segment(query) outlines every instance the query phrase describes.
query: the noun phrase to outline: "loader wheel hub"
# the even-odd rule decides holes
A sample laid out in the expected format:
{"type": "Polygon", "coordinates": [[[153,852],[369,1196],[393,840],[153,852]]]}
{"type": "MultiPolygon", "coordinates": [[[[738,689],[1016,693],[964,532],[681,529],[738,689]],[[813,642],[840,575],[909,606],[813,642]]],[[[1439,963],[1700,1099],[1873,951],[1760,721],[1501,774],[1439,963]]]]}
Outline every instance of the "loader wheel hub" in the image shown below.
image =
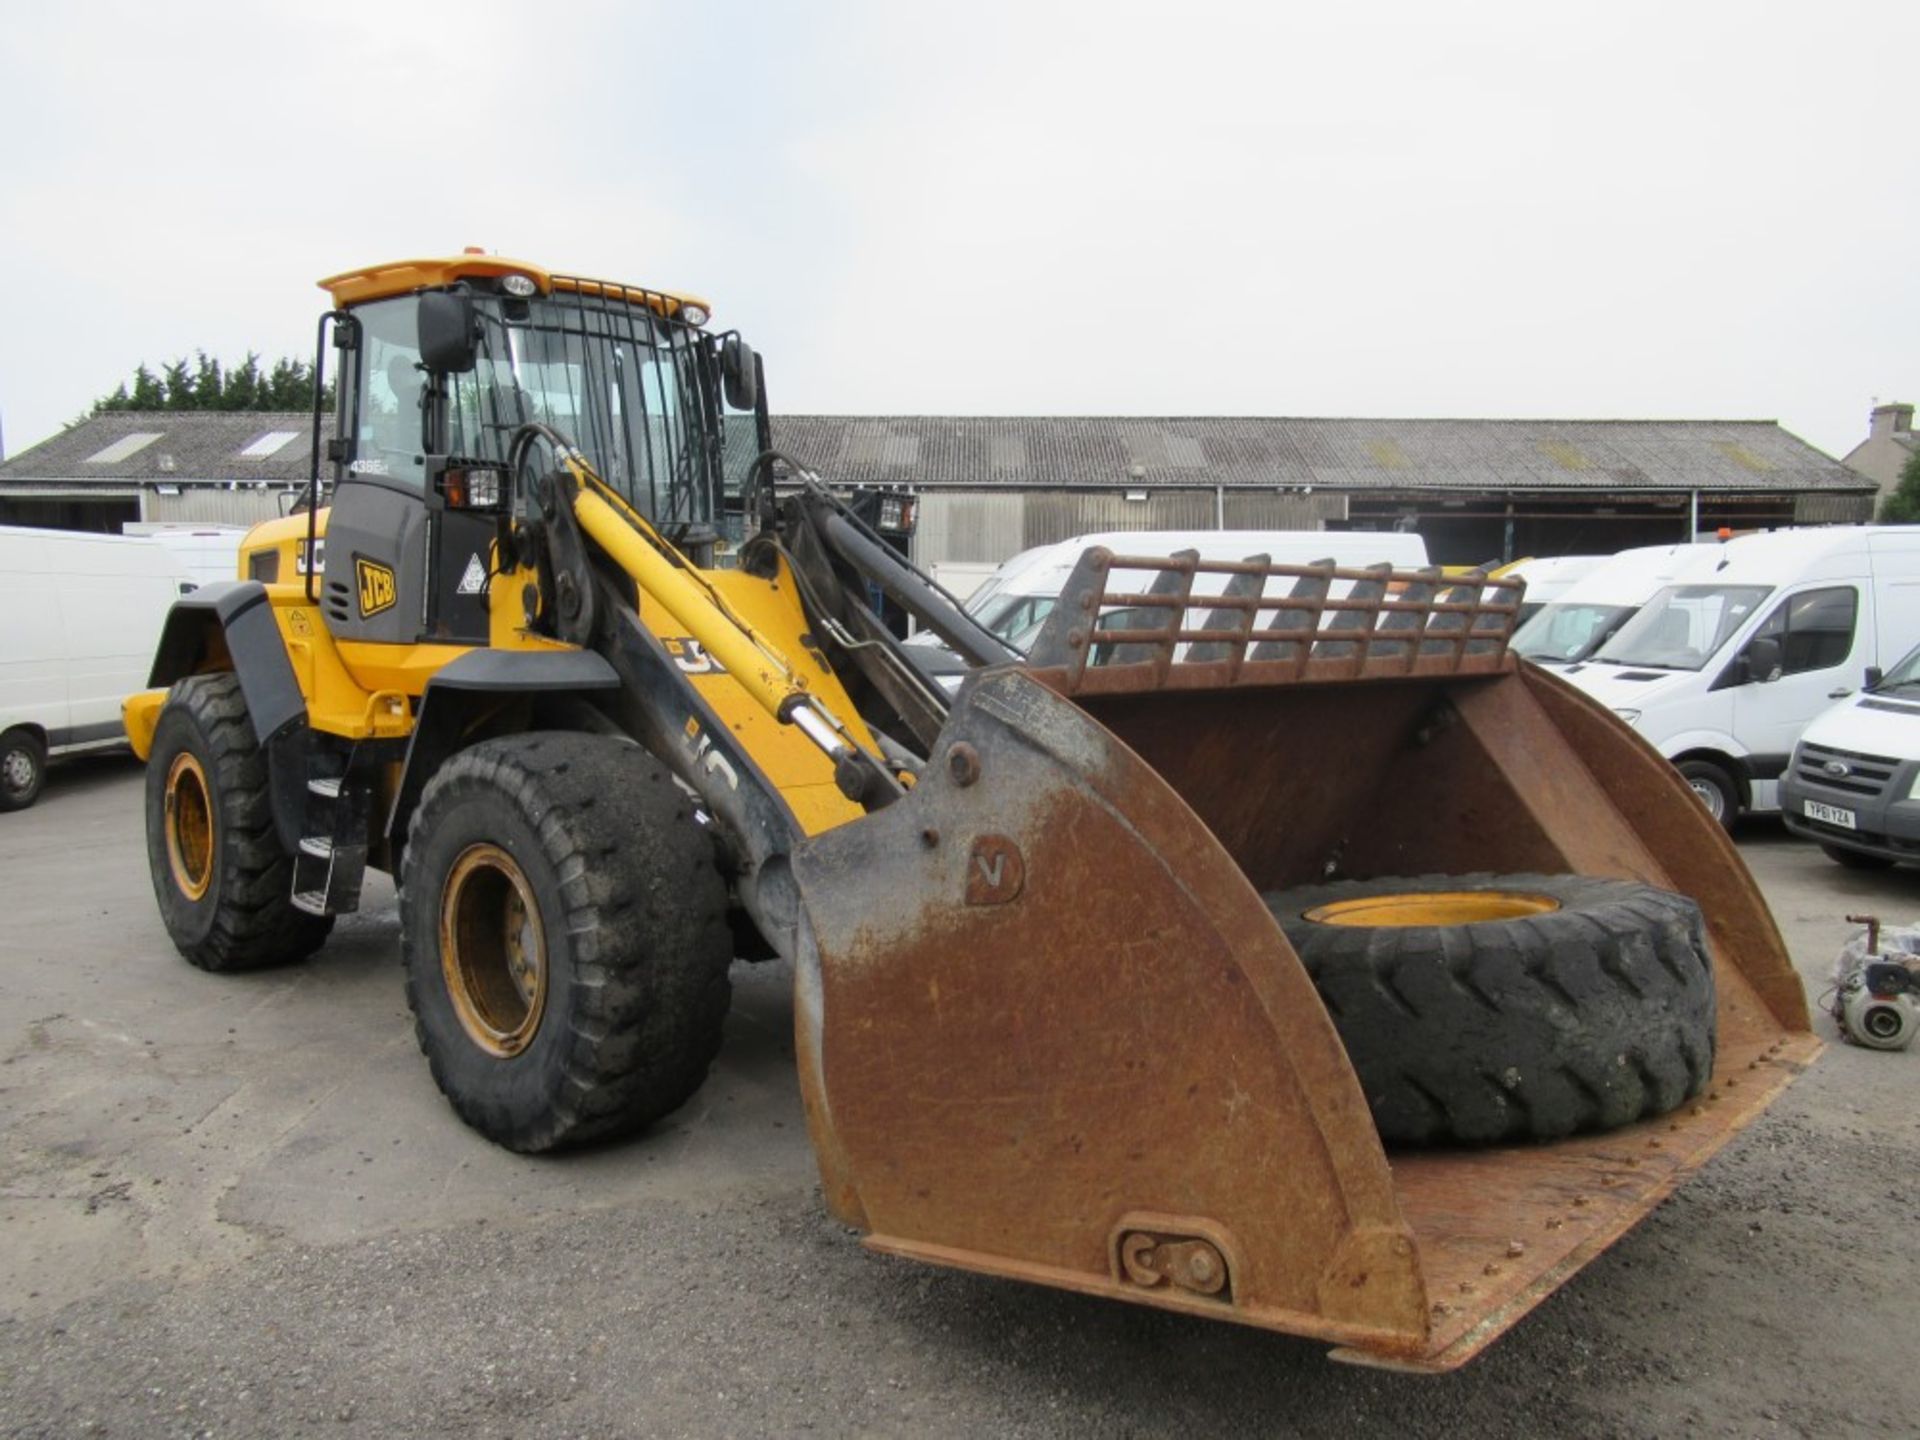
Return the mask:
{"type": "Polygon", "coordinates": [[[1559,910],[1559,902],[1545,895],[1495,891],[1459,891],[1455,892],[1411,892],[1358,898],[1320,906],[1304,912],[1304,919],[1321,924],[1375,927],[1448,926],[1523,918],[1559,910]]]}
{"type": "Polygon", "coordinates": [[[214,837],[213,812],[206,775],[201,763],[189,750],[178,753],[169,769],[165,789],[165,839],[170,871],[176,887],[188,900],[199,901],[210,888],[213,867],[214,837]]]}
{"type": "Polygon", "coordinates": [[[531,887],[519,865],[505,850],[490,844],[476,844],[461,852],[444,884],[440,912],[440,943],[443,975],[453,1007],[464,1030],[478,1047],[496,1058],[509,1058],[523,1052],[537,1031],[545,1004],[548,977],[544,933],[531,887]]]}

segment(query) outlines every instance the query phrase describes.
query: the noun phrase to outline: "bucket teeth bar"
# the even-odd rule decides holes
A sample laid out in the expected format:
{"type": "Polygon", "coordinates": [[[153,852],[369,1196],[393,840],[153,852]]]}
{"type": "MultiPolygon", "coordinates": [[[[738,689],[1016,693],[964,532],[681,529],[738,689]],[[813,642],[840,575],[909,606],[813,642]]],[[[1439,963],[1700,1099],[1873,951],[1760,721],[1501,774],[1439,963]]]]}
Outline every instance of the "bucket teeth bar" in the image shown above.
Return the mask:
{"type": "Polygon", "coordinates": [[[1342,570],[1330,560],[1306,565],[1272,564],[1264,554],[1238,562],[1203,561],[1190,549],[1165,558],[1120,555],[1093,546],[1082,556],[1028,657],[1060,693],[1079,694],[1495,673],[1512,667],[1506,654],[1525,586],[1519,579],[1492,578],[1476,570],[1448,577],[1437,567],[1397,572],[1387,565],[1342,570]]]}

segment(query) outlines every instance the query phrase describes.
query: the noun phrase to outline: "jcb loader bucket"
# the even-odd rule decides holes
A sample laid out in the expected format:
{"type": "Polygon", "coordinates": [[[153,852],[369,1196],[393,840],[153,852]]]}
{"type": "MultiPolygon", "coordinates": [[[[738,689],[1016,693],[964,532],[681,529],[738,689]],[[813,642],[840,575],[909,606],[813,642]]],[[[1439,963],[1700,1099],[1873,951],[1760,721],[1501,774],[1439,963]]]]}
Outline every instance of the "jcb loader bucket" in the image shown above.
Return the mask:
{"type": "Polygon", "coordinates": [[[1423,575],[1380,576],[1126,559],[1091,553],[1028,668],[979,672],[962,691],[923,780],[903,802],[809,841],[793,857],[803,910],[796,1004],[802,1091],[830,1205],[879,1251],[1323,1339],[1343,1358],[1436,1371],[1465,1362],[1619,1236],[1774,1099],[1819,1049],[1782,942],[1736,851],[1675,774],[1609,713],[1505,651],[1517,590],[1423,575]],[[1717,958],[1718,1054],[1709,1093],[1677,1113],[1616,1131],[1523,1148],[1385,1153],[1335,1026],[1260,893],[1320,879],[1331,865],[1354,877],[1484,871],[1577,873],[1638,879],[1697,899],[1717,958]],[[1184,625],[1194,569],[1237,572],[1198,628],[1184,625]],[[1171,574],[1145,594],[1102,595],[1107,567],[1171,574]],[[1140,607],[1166,612],[1160,630],[1139,629],[1140,607]],[[1107,630],[1101,617],[1125,610],[1130,628],[1107,630]]]}

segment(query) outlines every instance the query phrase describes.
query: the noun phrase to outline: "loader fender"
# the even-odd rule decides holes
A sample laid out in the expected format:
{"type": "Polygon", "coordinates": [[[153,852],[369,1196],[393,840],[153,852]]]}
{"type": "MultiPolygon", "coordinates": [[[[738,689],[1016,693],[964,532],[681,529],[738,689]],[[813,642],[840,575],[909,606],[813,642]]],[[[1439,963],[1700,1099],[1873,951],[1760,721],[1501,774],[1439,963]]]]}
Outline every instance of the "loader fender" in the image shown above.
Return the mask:
{"type": "Polygon", "coordinates": [[[148,679],[149,687],[169,687],[193,674],[226,670],[236,674],[256,744],[265,754],[270,777],[268,788],[278,840],[289,855],[299,845],[309,734],[306,703],[276,621],[266,587],[261,582],[236,580],[210,583],[177,600],[170,609],[148,679]]]}
{"type": "Polygon", "coordinates": [[[597,652],[585,650],[523,651],[476,649],[448,663],[428,681],[408,746],[402,774],[386,824],[386,835],[396,845],[403,841],[414,809],[432,776],[456,752],[482,737],[478,730],[504,699],[535,694],[544,700],[619,690],[620,680],[612,665],[597,652]]]}
{"type": "Polygon", "coordinates": [[[168,687],[186,676],[206,670],[230,669],[238,675],[252,727],[263,747],[306,716],[306,704],[274,618],[266,587],[255,580],[208,583],[176,601],[168,613],[148,681],[150,687],[168,687]]]}

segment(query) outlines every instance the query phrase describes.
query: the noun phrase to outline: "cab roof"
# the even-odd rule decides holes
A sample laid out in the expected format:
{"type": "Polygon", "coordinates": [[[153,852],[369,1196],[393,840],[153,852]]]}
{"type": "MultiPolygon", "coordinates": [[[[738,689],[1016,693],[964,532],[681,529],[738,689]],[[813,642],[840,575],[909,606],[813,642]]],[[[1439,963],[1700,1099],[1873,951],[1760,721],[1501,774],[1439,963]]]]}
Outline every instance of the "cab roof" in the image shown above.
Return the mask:
{"type": "Polygon", "coordinates": [[[669,318],[679,316],[689,307],[697,307],[703,316],[711,314],[711,306],[700,296],[626,285],[622,283],[557,274],[541,266],[507,257],[471,251],[453,256],[399,260],[344,272],[319,280],[318,285],[330,294],[336,306],[345,307],[383,298],[448,287],[463,280],[495,280],[508,275],[522,275],[532,281],[542,296],[560,290],[642,304],[669,318]]]}

